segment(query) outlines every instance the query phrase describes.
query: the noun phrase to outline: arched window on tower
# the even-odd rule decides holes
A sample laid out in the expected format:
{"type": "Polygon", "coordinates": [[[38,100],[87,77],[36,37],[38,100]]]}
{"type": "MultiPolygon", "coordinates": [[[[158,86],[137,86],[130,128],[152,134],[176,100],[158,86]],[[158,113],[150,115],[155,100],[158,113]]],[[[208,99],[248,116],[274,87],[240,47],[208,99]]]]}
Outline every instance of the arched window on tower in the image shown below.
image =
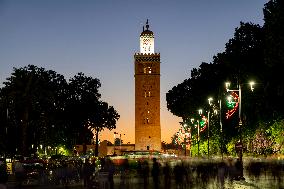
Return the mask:
{"type": "Polygon", "coordinates": [[[144,124],[150,124],[150,121],[148,117],[146,118],[144,118],[144,124]]]}
{"type": "Polygon", "coordinates": [[[142,70],[144,70],[144,74],[151,74],[152,72],[152,68],[150,67],[146,67],[142,70]]]}
{"type": "Polygon", "coordinates": [[[142,114],[141,117],[143,120],[142,121],[144,125],[149,124],[151,124],[151,120],[152,122],[151,117],[152,117],[151,113],[149,109],[145,109],[142,114]]]}
{"type": "Polygon", "coordinates": [[[146,91],[145,89],[144,93],[144,97],[146,97],[144,98],[151,97],[151,91],[146,91]]]}

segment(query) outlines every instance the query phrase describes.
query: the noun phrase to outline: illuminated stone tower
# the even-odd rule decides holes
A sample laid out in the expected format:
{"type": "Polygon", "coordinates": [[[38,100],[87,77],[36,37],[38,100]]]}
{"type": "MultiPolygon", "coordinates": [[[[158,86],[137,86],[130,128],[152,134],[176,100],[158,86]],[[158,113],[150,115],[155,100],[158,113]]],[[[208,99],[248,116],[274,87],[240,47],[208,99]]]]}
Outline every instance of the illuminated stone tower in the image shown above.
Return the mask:
{"type": "Polygon", "coordinates": [[[134,57],[135,61],[135,116],[135,150],[161,150],[161,137],[160,114],[160,54],[154,52],[154,33],[149,30],[149,25],[147,19],[146,26],[146,31],[143,25],[143,30],[140,36],[140,53],[135,53],[134,57]]]}

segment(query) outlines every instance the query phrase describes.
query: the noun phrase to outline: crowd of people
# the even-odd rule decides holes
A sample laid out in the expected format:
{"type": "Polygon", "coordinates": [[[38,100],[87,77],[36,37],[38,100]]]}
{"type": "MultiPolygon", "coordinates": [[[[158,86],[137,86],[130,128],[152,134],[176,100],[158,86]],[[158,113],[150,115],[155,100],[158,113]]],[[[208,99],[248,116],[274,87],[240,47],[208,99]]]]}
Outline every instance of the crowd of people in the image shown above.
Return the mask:
{"type": "MultiPolygon", "coordinates": [[[[107,186],[106,188],[110,189],[119,188],[124,189],[133,188],[133,184],[139,184],[139,188],[150,189],[176,189],[199,188],[208,188],[209,183],[215,183],[220,189],[225,188],[225,183],[231,184],[235,180],[239,180],[242,175],[242,168],[238,159],[228,158],[225,160],[188,159],[185,160],[177,159],[172,160],[156,158],[138,159],[124,159],[120,161],[115,161],[110,158],[100,158],[90,159],[88,158],[84,160],[79,159],[75,160],[60,159],[50,160],[48,162],[29,167],[27,162],[21,159],[14,162],[13,171],[15,176],[17,188],[22,188],[23,182],[26,182],[30,175],[34,179],[38,179],[39,184],[46,185],[61,185],[67,187],[73,183],[81,183],[86,188],[102,188],[102,184],[107,186]],[[118,178],[115,185],[114,177],[118,178]],[[34,173],[29,175],[30,172],[34,173]]],[[[272,161],[262,162],[264,161],[250,161],[244,168],[248,176],[252,179],[258,179],[261,174],[270,175],[279,183],[283,181],[284,164],[272,161]]],[[[8,176],[4,162],[0,160],[0,189],[6,189],[5,185],[8,180],[8,176]]]]}
{"type": "Polygon", "coordinates": [[[130,166],[129,162],[127,158],[117,170],[120,175],[120,183],[119,188],[124,189],[132,188],[133,183],[134,183],[133,179],[136,179],[136,183],[142,183],[144,189],[150,188],[157,189],[163,188],[164,189],[172,189],[199,188],[208,188],[206,187],[211,181],[215,182],[219,185],[218,188],[224,188],[226,179],[230,182],[240,179],[241,172],[239,169],[237,160],[229,159],[225,161],[212,161],[204,160],[200,159],[196,161],[184,161],[177,159],[171,161],[160,159],[153,158],[151,159],[137,160],[137,165],[130,166]]]}
{"type": "Polygon", "coordinates": [[[145,189],[177,189],[200,188],[211,188],[211,187],[223,189],[224,188],[232,188],[235,182],[244,182],[244,172],[245,172],[247,179],[253,181],[260,178],[261,174],[263,179],[268,179],[270,186],[274,186],[277,188],[282,187],[283,183],[284,169],[284,162],[275,160],[249,160],[243,165],[239,158],[227,158],[223,160],[219,159],[187,159],[185,160],[175,159],[171,161],[163,159],[158,159],[154,158],[150,159],[138,160],[136,166],[131,166],[128,160],[124,161],[122,168],[119,169],[121,178],[119,188],[124,189],[133,188],[133,183],[140,183],[140,185],[135,188],[142,188],[141,185],[145,189]]]}

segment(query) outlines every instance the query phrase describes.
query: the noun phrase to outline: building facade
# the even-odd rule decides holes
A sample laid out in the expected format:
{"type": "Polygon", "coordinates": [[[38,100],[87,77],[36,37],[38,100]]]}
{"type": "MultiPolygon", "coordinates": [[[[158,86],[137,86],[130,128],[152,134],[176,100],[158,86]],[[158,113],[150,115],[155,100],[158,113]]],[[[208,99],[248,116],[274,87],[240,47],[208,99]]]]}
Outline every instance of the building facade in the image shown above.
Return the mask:
{"type": "Polygon", "coordinates": [[[134,54],[135,80],[135,150],[154,150],[161,151],[161,137],[160,114],[160,54],[154,52],[154,33],[149,30],[149,25],[147,19],[146,26],[146,30],[143,25],[143,30],[140,36],[140,52],[134,54]]]}

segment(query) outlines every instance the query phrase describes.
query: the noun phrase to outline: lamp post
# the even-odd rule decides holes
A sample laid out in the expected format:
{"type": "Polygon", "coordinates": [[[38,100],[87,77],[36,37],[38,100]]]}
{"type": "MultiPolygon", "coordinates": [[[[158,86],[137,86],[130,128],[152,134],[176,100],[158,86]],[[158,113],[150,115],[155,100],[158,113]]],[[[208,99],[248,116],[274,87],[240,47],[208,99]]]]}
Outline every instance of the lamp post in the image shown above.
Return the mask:
{"type": "MultiPolygon", "coordinates": [[[[121,136],[122,134],[120,132],[120,152],[121,150],[121,144],[122,146],[121,136]]],[[[123,135],[125,135],[124,133],[123,135]]]]}
{"type": "MultiPolygon", "coordinates": [[[[200,124],[199,120],[197,120],[198,134],[198,158],[200,155],[200,124]]],[[[202,113],[202,109],[199,109],[198,111],[201,116],[202,113]]]]}
{"type": "Polygon", "coordinates": [[[121,147],[122,145],[121,136],[126,134],[117,133],[119,132],[114,132],[114,154],[115,152],[115,144],[116,134],[119,134],[119,144],[120,154],[121,152],[121,147]]]}
{"type": "Polygon", "coordinates": [[[200,154],[199,142],[200,140],[199,136],[200,132],[199,124],[199,120],[197,120],[198,136],[197,138],[198,148],[198,158],[200,154]]]}
{"type": "Polygon", "coordinates": [[[220,121],[219,119],[220,125],[221,139],[221,155],[223,161],[223,132],[222,119],[222,115],[221,117],[222,111],[221,106],[222,102],[220,98],[219,103],[219,117],[220,121]]]}
{"type": "Polygon", "coordinates": [[[184,155],[186,156],[186,140],[187,135],[186,128],[187,124],[185,124],[183,125],[184,131],[184,143],[185,149],[184,153],[185,153],[184,155]]]}
{"type": "MultiPolygon", "coordinates": [[[[210,155],[209,154],[210,150],[209,152],[210,147],[209,147],[210,133],[209,127],[210,115],[210,106],[209,108],[208,115],[208,137],[207,135],[208,139],[208,150],[207,148],[208,152],[208,159],[210,155]]],[[[210,105],[211,107],[211,101],[214,99],[210,97],[209,99],[208,97],[209,107],[210,105]]]]}
{"type": "Polygon", "coordinates": [[[116,137],[116,134],[119,134],[116,132],[114,132],[114,150],[113,155],[115,155],[115,145],[116,139],[115,141],[116,137]]]}
{"type": "MultiPolygon", "coordinates": [[[[191,129],[187,128],[190,127],[186,124],[182,124],[182,127],[179,131],[181,136],[183,136],[184,150],[185,150],[184,153],[185,153],[184,155],[186,156],[186,146],[188,142],[186,142],[190,139],[188,138],[191,137],[191,129]]],[[[191,138],[190,141],[191,143],[191,138]]]]}
{"type": "MultiPolygon", "coordinates": [[[[192,158],[192,149],[191,151],[192,145],[192,127],[191,125],[190,132],[190,155],[192,158]]],[[[189,119],[191,120],[191,121],[192,126],[194,122],[194,118],[189,119]]]]}
{"type": "MultiPolygon", "coordinates": [[[[225,83],[227,92],[232,91],[238,91],[239,93],[239,129],[240,139],[240,143],[235,147],[239,148],[239,159],[241,166],[240,165],[241,170],[240,175],[240,179],[246,179],[243,176],[243,152],[242,135],[242,115],[241,111],[242,103],[242,94],[241,85],[242,84],[238,83],[238,89],[234,90],[230,90],[229,88],[230,84],[231,83],[227,82],[225,83]]],[[[250,84],[251,91],[253,91],[254,87],[253,89],[254,82],[253,82],[248,83],[250,84]]]]}

